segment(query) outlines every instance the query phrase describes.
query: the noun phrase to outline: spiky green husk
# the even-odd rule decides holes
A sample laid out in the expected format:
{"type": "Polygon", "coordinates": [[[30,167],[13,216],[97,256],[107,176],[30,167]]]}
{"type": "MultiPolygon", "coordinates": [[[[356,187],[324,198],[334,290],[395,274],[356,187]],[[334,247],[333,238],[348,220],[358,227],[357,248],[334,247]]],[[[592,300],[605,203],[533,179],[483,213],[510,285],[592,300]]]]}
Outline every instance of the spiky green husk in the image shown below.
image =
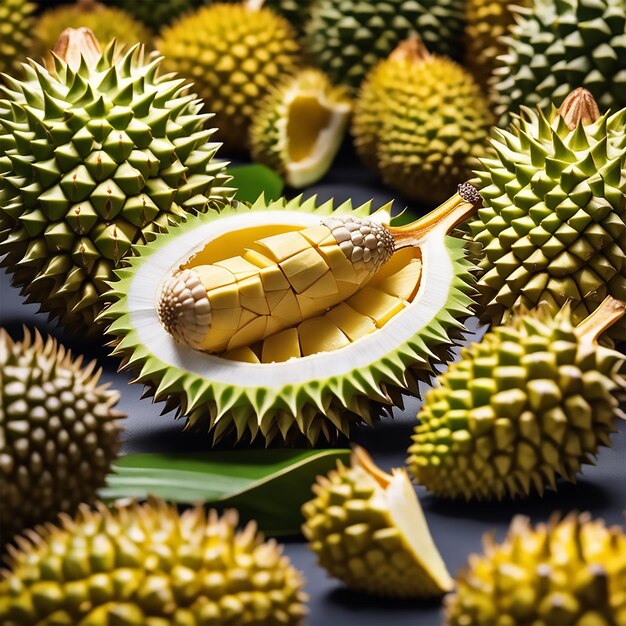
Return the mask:
{"type": "Polygon", "coordinates": [[[115,38],[119,45],[129,47],[140,42],[150,48],[151,36],[148,30],[140,23],[124,11],[93,2],[83,6],[79,3],[69,6],[60,6],[45,12],[35,23],[34,32],[34,42],[30,56],[41,57],[47,54],[54,46],[64,29],[85,27],[91,29],[98,40],[103,46],[115,38]]]}
{"type": "Polygon", "coordinates": [[[506,44],[502,39],[509,31],[514,22],[515,11],[511,10],[511,6],[526,6],[530,0],[467,0],[465,11],[466,21],[465,41],[466,45],[466,63],[473,75],[485,91],[495,66],[497,57],[506,52],[507,48],[506,44]]]}
{"type": "Polygon", "coordinates": [[[115,5],[134,17],[137,20],[155,31],[169,24],[178,18],[204,4],[204,0],[114,0],[109,3],[115,5]]]}
{"type": "Polygon", "coordinates": [[[16,540],[17,548],[9,548],[9,569],[3,571],[0,581],[0,620],[7,625],[89,624],[94,625],[162,626],[166,624],[193,626],[221,626],[225,624],[297,626],[306,612],[302,578],[273,539],[264,543],[253,521],[241,531],[236,530],[238,520],[235,510],[227,511],[220,519],[214,509],[207,515],[201,506],[179,514],[176,508],[155,499],[141,505],[135,503],[110,510],[100,503],[94,511],[82,505],[75,519],[61,515],[59,526],[39,527],[16,540]]]}
{"type": "Polygon", "coordinates": [[[0,0],[0,73],[17,74],[21,71],[21,64],[24,60],[31,44],[31,33],[33,22],[33,15],[36,5],[25,0],[0,0]]]}
{"type": "Polygon", "coordinates": [[[452,194],[458,185],[470,177],[472,167],[478,164],[477,158],[485,154],[486,140],[491,119],[487,103],[478,86],[465,70],[449,59],[431,56],[422,59],[399,57],[394,53],[390,58],[380,63],[369,75],[363,85],[355,109],[353,129],[357,151],[365,165],[379,172],[386,183],[408,198],[435,204],[452,194]]]}
{"type": "Polygon", "coordinates": [[[568,94],[577,87],[584,86],[592,93],[602,110],[616,111],[626,105],[626,13],[623,0],[535,0],[534,7],[515,10],[520,13],[507,41],[508,51],[500,57],[493,73],[492,96],[495,111],[500,121],[499,126],[505,126],[519,111],[521,106],[538,107],[548,112],[552,103],[558,107],[568,94]]]}
{"type": "Polygon", "coordinates": [[[417,32],[430,51],[457,57],[463,29],[463,3],[459,0],[350,0],[339,2],[335,0],[319,0],[311,7],[311,17],[305,27],[307,48],[319,67],[327,73],[334,82],[358,88],[368,71],[379,61],[386,58],[400,42],[412,33],[417,32]]]}
{"type": "MultiPolygon", "coordinates": [[[[554,313],[571,299],[576,323],[585,318],[609,295],[626,301],[626,181],[622,173],[626,165],[626,108],[612,115],[606,114],[593,123],[570,130],[558,114],[551,124],[544,114],[524,109],[523,118],[515,121],[510,130],[495,130],[491,141],[492,149],[478,173],[484,206],[471,223],[474,239],[484,245],[485,255],[481,263],[483,274],[478,282],[481,295],[481,317],[498,324],[511,310],[521,305],[531,309],[542,301],[548,302],[554,313]]],[[[615,326],[617,333],[623,333],[624,324],[615,326]]]]}
{"type": "Polygon", "coordinates": [[[216,114],[212,123],[218,128],[216,136],[229,152],[246,151],[250,123],[263,98],[269,93],[273,84],[296,71],[302,61],[300,48],[295,31],[287,21],[267,9],[252,10],[240,5],[229,5],[221,3],[200,10],[183,18],[163,32],[158,48],[165,56],[164,67],[170,71],[176,71],[193,80],[196,88],[210,110],[216,114]]]}
{"type": "Polygon", "coordinates": [[[500,499],[506,495],[525,496],[533,489],[541,493],[547,484],[556,490],[556,477],[573,482],[583,463],[591,463],[601,445],[609,446],[615,417],[620,414],[618,395],[626,386],[620,371],[624,364],[624,355],[581,339],[575,331],[568,306],[553,317],[544,309],[516,317],[508,324],[488,332],[482,341],[462,350],[460,361],[439,377],[440,386],[427,392],[409,452],[409,467],[416,481],[437,495],[446,498],[500,499]]]}
{"type": "Polygon", "coordinates": [[[58,512],[73,513],[80,502],[93,502],[97,490],[105,484],[105,478],[118,451],[120,427],[117,422],[123,415],[114,409],[120,394],[99,383],[100,372],[96,370],[95,361],[82,368],[82,358],[76,359],[51,337],[44,341],[37,331],[33,338],[27,330],[22,341],[13,341],[4,329],[0,329],[0,439],[2,446],[0,453],[0,492],[2,496],[0,519],[2,541],[8,541],[13,534],[29,526],[54,519],[58,512]]]}
{"type": "Polygon", "coordinates": [[[520,516],[515,518],[503,543],[497,545],[491,535],[484,537],[484,554],[470,556],[468,565],[458,576],[456,593],[446,598],[446,626],[491,626],[496,623],[516,626],[545,625],[573,626],[578,625],[608,626],[626,623],[626,536],[619,526],[607,528],[602,520],[592,520],[588,514],[573,514],[560,521],[555,516],[547,523],[531,527],[528,519],[520,516]]]}
{"type": "MultiPolygon", "coordinates": [[[[464,242],[457,237],[445,237],[446,252],[454,268],[454,277],[448,286],[446,307],[430,320],[408,341],[382,359],[373,361],[366,372],[357,367],[347,375],[328,378],[321,372],[315,372],[301,385],[285,385],[274,377],[272,386],[259,387],[249,386],[242,379],[235,387],[211,380],[209,364],[206,376],[163,361],[140,338],[133,312],[138,303],[129,301],[128,295],[139,269],[150,267],[151,257],[161,248],[207,223],[248,210],[241,205],[201,215],[159,237],[151,245],[138,248],[139,256],[130,260],[130,268],[120,269],[117,274],[121,280],[112,284],[109,296],[113,302],[102,315],[113,322],[108,332],[116,337],[115,353],[123,358],[123,368],[130,368],[137,373],[135,381],[147,385],[147,394],[166,401],[165,410],[176,409],[187,417],[189,426],[212,434],[215,441],[227,435],[234,439],[255,439],[258,435],[269,442],[276,438],[291,443],[306,439],[313,443],[320,439],[334,439],[338,431],[348,435],[352,424],[364,422],[371,425],[383,415],[388,415],[393,406],[403,406],[402,394],[419,395],[418,381],[430,379],[434,364],[450,360],[450,346],[458,340],[465,329],[462,322],[469,314],[474,281],[464,242]]],[[[332,200],[316,208],[315,199],[266,202],[261,197],[249,210],[314,212],[321,216],[333,213],[332,200]]],[[[354,210],[349,200],[334,211],[366,217],[370,210],[370,202],[354,210]]],[[[155,316],[154,306],[143,312],[155,316]]]]}
{"type": "Polygon", "coordinates": [[[226,187],[224,165],[213,160],[219,144],[209,142],[212,132],[203,128],[210,115],[200,114],[201,104],[182,81],[169,75],[158,75],[160,59],[144,64],[137,47],[116,61],[112,44],[91,71],[85,64],[76,73],[60,60],[54,74],[33,62],[25,68],[25,81],[13,81],[0,105],[0,253],[5,255],[2,263],[13,275],[13,282],[33,302],[71,327],[96,332],[95,317],[104,304],[101,298],[116,266],[131,253],[133,244],[148,241],[155,234],[195,213],[208,211],[234,192],[226,187]]]}

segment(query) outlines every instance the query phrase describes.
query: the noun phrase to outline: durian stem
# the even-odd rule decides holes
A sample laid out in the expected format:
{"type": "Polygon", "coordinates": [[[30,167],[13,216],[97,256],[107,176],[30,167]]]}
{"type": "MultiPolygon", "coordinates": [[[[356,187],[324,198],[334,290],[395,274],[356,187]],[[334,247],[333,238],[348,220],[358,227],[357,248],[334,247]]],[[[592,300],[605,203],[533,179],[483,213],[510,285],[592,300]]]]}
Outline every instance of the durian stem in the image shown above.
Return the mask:
{"type": "Polygon", "coordinates": [[[94,67],[98,62],[101,56],[101,49],[99,43],[94,34],[91,30],[85,27],[76,29],[72,28],[67,28],[62,32],[53,49],[53,53],[58,57],[66,62],[69,67],[74,71],[78,71],[83,59],[89,68],[94,67]]]}
{"type": "Polygon", "coordinates": [[[611,296],[607,296],[597,309],[590,314],[585,320],[578,325],[575,331],[580,340],[591,343],[596,343],[601,334],[610,327],[626,313],[626,303],[611,296]]]}
{"type": "Polygon", "coordinates": [[[247,10],[253,11],[257,11],[263,8],[265,1],[266,0],[247,0],[243,3],[247,10]]]}
{"type": "Polygon", "coordinates": [[[393,237],[396,250],[407,247],[420,245],[424,236],[436,228],[441,228],[447,233],[474,213],[483,203],[477,190],[470,184],[459,185],[459,192],[453,196],[427,215],[408,225],[396,228],[392,227],[388,228],[393,237]]]}
{"type": "Polygon", "coordinates": [[[384,488],[388,486],[392,478],[393,477],[389,475],[376,466],[371,457],[365,449],[359,446],[355,446],[352,451],[351,458],[351,464],[362,468],[368,473],[384,488]]]}
{"type": "Polygon", "coordinates": [[[570,130],[574,130],[579,124],[586,125],[591,124],[600,118],[600,112],[597,104],[591,92],[581,86],[571,92],[565,99],[558,111],[558,115],[562,117],[566,125],[570,130]]]}
{"type": "Polygon", "coordinates": [[[420,63],[429,59],[431,55],[426,47],[417,33],[414,32],[406,39],[400,42],[393,52],[390,54],[389,58],[398,61],[406,61],[414,63],[420,63]]]}

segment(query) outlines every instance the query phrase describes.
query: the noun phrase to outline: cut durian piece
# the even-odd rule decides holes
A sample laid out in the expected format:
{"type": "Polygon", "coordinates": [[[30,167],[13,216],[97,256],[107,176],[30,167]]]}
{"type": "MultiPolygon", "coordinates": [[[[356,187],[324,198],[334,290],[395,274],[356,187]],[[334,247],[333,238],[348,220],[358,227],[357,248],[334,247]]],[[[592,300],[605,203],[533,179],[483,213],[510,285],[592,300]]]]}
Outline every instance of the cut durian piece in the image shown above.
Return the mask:
{"type": "Polygon", "coordinates": [[[408,227],[391,227],[388,206],[370,215],[370,204],[353,209],[349,201],[333,211],[332,202],[316,207],[315,199],[267,202],[261,198],[251,207],[234,205],[192,220],[138,249],[136,257],[119,274],[120,282],[112,283],[111,304],[104,317],[113,320],[110,331],[117,339],[116,353],[123,356],[125,366],[138,370],[136,381],[146,383],[155,397],[187,415],[191,426],[210,431],[216,441],[222,437],[298,440],[332,439],[339,431],[347,433],[354,422],[371,423],[387,412],[402,393],[417,394],[420,380],[428,379],[433,367],[448,358],[448,349],[462,331],[471,301],[473,279],[464,240],[447,235],[454,225],[474,211],[480,197],[472,187],[465,187],[438,210],[408,227]],[[399,249],[382,265],[392,251],[382,246],[378,261],[372,253],[366,263],[364,251],[373,232],[399,249]],[[287,253],[297,256],[308,250],[314,255],[316,270],[310,276],[308,262],[284,271],[287,253]],[[377,294],[374,304],[349,300],[371,279],[367,287],[377,294]],[[228,308],[212,309],[207,292],[217,290],[228,308]],[[217,275],[209,266],[227,271],[225,285],[216,284],[217,275]],[[178,281],[187,275],[196,281],[192,291],[178,281]],[[343,248],[360,249],[362,255],[347,255],[343,248]],[[174,337],[165,329],[178,327],[174,337]],[[263,299],[271,313],[265,314],[263,299]]]}
{"type": "Polygon", "coordinates": [[[303,505],[302,511],[305,521],[302,530],[323,568],[353,589],[387,597],[412,598],[428,598],[440,596],[452,590],[453,583],[445,564],[434,543],[415,491],[405,469],[393,469],[391,476],[380,470],[364,450],[357,447],[352,454],[350,468],[341,464],[326,477],[319,477],[313,488],[316,497],[303,505]]]}
{"type": "Polygon", "coordinates": [[[251,127],[250,142],[253,158],[260,163],[265,164],[280,173],[290,187],[301,188],[314,184],[327,173],[343,140],[351,112],[351,100],[343,87],[334,87],[323,73],[314,69],[305,69],[275,88],[265,99],[256,113],[251,127]]]}

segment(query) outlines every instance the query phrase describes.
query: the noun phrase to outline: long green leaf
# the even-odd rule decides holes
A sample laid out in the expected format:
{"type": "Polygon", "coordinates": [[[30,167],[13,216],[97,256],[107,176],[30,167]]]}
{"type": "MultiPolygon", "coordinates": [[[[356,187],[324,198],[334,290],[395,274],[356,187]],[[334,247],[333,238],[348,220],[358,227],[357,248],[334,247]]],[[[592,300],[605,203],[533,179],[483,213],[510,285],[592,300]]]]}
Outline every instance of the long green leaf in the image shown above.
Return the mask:
{"type": "Polygon", "coordinates": [[[338,460],[348,463],[350,451],[345,449],[333,450],[276,450],[213,451],[184,454],[164,454],[152,453],[128,455],[120,458],[113,466],[113,473],[108,476],[108,486],[100,490],[100,498],[107,500],[131,497],[141,499],[154,495],[179,504],[207,503],[221,510],[231,507],[238,509],[242,520],[255,519],[267,535],[290,535],[299,533],[301,522],[300,506],[312,497],[311,487],[317,475],[326,473],[336,466],[338,460]]]}
{"type": "Polygon", "coordinates": [[[230,168],[228,170],[228,174],[232,176],[232,181],[228,184],[237,188],[236,199],[242,202],[255,202],[261,194],[264,194],[266,200],[277,200],[281,195],[285,186],[279,175],[263,165],[256,164],[230,168]]]}

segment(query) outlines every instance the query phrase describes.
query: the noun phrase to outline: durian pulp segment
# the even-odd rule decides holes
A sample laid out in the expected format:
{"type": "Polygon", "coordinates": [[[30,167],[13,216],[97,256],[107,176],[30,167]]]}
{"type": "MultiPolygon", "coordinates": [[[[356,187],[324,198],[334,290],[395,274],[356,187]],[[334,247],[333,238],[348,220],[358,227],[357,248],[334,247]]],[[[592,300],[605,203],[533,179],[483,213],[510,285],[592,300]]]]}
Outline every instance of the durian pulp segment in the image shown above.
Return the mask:
{"type": "Polygon", "coordinates": [[[286,126],[288,161],[286,165],[286,175],[287,183],[294,187],[304,187],[318,180],[320,169],[327,170],[340,146],[350,116],[350,104],[339,102],[330,103],[326,100],[323,93],[295,93],[288,101],[288,109],[286,126]]]}

